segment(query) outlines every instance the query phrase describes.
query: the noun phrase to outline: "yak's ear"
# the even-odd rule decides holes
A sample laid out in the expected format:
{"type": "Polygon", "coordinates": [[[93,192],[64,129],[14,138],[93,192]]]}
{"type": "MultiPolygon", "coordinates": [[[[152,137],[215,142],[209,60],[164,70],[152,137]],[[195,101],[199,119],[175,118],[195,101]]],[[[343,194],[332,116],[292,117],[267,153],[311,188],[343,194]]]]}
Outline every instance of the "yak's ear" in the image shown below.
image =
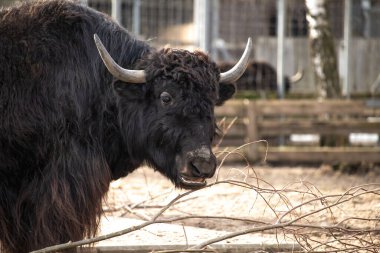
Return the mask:
{"type": "Polygon", "coordinates": [[[146,85],[144,84],[131,84],[129,83],[127,84],[121,81],[115,81],[113,85],[115,92],[120,96],[128,100],[139,100],[144,98],[145,94],[145,89],[146,85]]]}
{"type": "Polygon", "coordinates": [[[236,91],[236,87],[234,84],[228,83],[230,84],[220,83],[219,92],[219,97],[217,103],[215,104],[219,106],[222,105],[226,100],[230,99],[235,93],[236,91]]]}

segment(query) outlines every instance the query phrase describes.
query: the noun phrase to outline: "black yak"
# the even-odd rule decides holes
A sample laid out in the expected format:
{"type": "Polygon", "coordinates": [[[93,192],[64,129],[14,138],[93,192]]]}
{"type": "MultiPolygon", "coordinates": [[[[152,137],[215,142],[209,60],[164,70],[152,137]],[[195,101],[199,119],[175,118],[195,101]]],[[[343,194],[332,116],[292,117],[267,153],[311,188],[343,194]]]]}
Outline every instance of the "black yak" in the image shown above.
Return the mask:
{"type": "Polygon", "coordinates": [[[221,74],[215,63],[204,53],[172,49],[156,50],[146,43],[135,38],[105,15],[75,2],[58,0],[50,1],[37,0],[0,10],[0,242],[2,252],[21,253],[47,246],[81,239],[95,234],[102,211],[102,199],[108,190],[110,181],[125,176],[143,164],[147,164],[167,177],[178,187],[190,189],[202,187],[215,172],[216,162],[211,146],[216,130],[213,108],[233,96],[235,86],[228,84],[239,78],[247,64],[251,43],[250,39],[240,62],[231,70],[221,74]]]}
{"type": "MultiPolygon", "coordinates": [[[[250,61],[244,73],[239,80],[236,81],[236,86],[238,90],[251,90],[261,92],[259,93],[277,92],[278,86],[277,77],[277,73],[274,67],[267,63],[266,62],[250,61]]],[[[291,85],[297,83],[302,79],[303,75],[303,71],[299,71],[294,75],[290,77],[285,76],[284,81],[284,91],[289,92],[291,85]]],[[[218,65],[221,71],[225,71],[231,68],[235,64],[231,62],[219,62],[218,65]]]]}

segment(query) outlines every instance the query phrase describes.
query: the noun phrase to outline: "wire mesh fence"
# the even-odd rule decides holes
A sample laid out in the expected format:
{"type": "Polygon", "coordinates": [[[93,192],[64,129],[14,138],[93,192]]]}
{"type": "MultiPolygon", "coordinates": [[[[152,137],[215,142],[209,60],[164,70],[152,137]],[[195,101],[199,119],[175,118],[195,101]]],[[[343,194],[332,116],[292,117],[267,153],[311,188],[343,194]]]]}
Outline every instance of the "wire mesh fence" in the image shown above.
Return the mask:
{"type": "MultiPolygon", "coordinates": [[[[139,0],[120,0],[117,8],[121,8],[121,16],[119,22],[128,29],[155,46],[161,47],[168,44],[173,47],[179,47],[189,49],[199,48],[201,43],[200,32],[207,36],[205,49],[218,61],[225,61],[234,62],[240,55],[243,49],[247,38],[251,36],[254,42],[253,60],[259,63],[259,68],[254,77],[263,79],[262,75],[267,72],[273,72],[265,69],[269,66],[275,70],[277,62],[277,44],[278,8],[277,0],[220,0],[204,1],[209,3],[200,7],[196,0],[161,0],[157,1],[139,0]],[[205,13],[206,19],[199,22],[199,13],[205,13]]],[[[350,92],[354,94],[369,95],[379,93],[380,55],[373,52],[380,52],[380,0],[352,0],[351,19],[351,35],[350,64],[349,77],[344,77],[343,70],[345,66],[344,55],[345,45],[344,40],[344,16],[348,14],[344,12],[345,0],[327,1],[327,9],[332,33],[336,41],[336,51],[338,55],[339,67],[342,79],[348,78],[350,83],[350,92]]],[[[286,0],[286,10],[284,53],[285,60],[284,69],[284,75],[290,77],[301,70],[304,74],[302,80],[289,88],[289,93],[309,93],[314,94],[315,90],[313,70],[310,62],[308,40],[308,24],[306,18],[307,9],[304,0],[286,0]]],[[[87,0],[89,6],[110,14],[112,13],[112,2],[103,0],[87,0]]]]}
{"type": "MultiPolygon", "coordinates": [[[[267,72],[272,72],[276,73],[278,42],[277,32],[278,28],[278,5],[279,1],[285,1],[285,35],[283,47],[284,51],[284,76],[291,76],[302,70],[304,75],[301,80],[288,88],[288,93],[305,94],[315,94],[315,76],[311,65],[308,35],[308,23],[306,17],[307,11],[305,0],[212,0],[208,1],[196,0],[78,0],[100,11],[114,16],[119,23],[138,36],[154,46],[161,47],[168,45],[192,50],[198,48],[208,51],[216,61],[236,61],[241,54],[248,37],[252,37],[254,44],[252,58],[260,67],[254,74],[255,78],[263,79],[262,75],[267,72]],[[270,70],[265,69],[270,66],[270,70]]],[[[360,95],[380,95],[380,43],[380,0],[334,0],[327,2],[327,10],[329,17],[331,31],[335,39],[341,81],[347,79],[349,84],[349,93],[360,95]],[[344,17],[351,14],[350,33],[349,63],[347,63],[345,52],[347,48],[344,38],[346,22],[344,17]],[[349,13],[345,13],[345,8],[346,3],[351,3],[349,13]],[[348,71],[344,70],[348,65],[348,71]]],[[[0,0],[0,6],[6,6],[15,0],[0,0]]]]}

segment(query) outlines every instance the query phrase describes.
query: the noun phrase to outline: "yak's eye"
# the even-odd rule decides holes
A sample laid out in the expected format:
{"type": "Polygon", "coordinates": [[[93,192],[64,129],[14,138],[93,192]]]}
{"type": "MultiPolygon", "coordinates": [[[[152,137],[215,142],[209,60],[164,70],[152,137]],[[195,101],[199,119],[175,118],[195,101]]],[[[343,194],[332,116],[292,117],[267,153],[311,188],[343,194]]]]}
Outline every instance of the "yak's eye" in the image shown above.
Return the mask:
{"type": "Polygon", "coordinates": [[[161,101],[163,105],[167,105],[171,103],[172,102],[172,98],[170,94],[167,92],[162,92],[160,96],[161,101]]]}

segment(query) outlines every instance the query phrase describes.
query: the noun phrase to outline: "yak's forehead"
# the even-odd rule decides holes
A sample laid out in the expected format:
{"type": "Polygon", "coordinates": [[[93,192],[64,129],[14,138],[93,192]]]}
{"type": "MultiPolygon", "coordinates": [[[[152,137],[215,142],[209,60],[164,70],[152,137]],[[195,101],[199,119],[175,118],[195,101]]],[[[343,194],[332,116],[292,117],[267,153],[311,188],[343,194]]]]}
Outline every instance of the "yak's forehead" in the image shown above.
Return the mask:
{"type": "Polygon", "coordinates": [[[190,52],[186,50],[170,49],[163,49],[153,53],[145,61],[144,68],[147,75],[147,81],[152,83],[156,86],[174,86],[180,90],[196,94],[202,94],[206,96],[216,97],[219,89],[219,69],[215,63],[205,54],[198,51],[194,52],[190,52]]]}

